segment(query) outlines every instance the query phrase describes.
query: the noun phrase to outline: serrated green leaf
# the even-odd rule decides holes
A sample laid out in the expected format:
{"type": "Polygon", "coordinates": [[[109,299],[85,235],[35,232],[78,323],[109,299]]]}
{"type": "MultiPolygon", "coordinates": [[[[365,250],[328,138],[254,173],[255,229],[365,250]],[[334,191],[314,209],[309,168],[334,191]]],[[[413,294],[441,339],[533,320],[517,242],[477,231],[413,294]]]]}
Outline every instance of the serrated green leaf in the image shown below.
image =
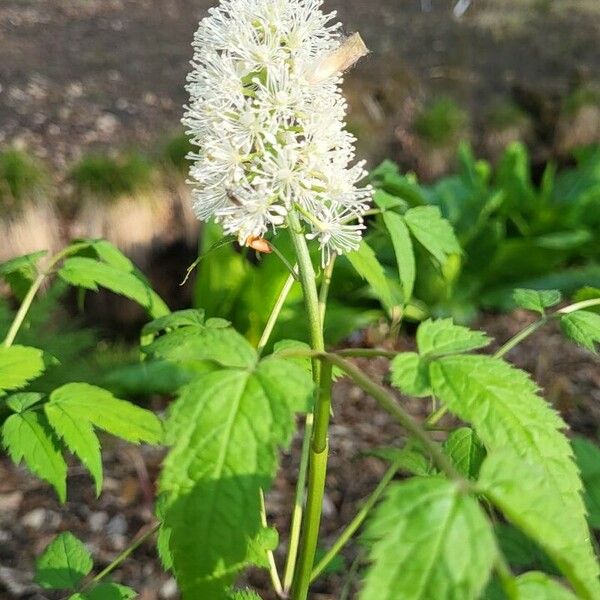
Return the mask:
{"type": "Polygon", "coordinates": [[[384,270],[371,247],[363,240],[358,249],[345,255],[353,267],[360,276],[368,282],[377,297],[388,311],[392,310],[396,304],[393,293],[385,274],[384,270]]]}
{"type": "Polygon", "coordinates": [[[428,206],[421,206],[410,209],[406,212],[404,216],[405,221],[414,237],[422,244],[429,253],[433,255],[440,264],[444,264],[450,254],[461,254],[462,252],[460,245],[457,240],[452,227],[448,221],[444,219],[438,207],[428,206]]]}
{"type": "Polygon", "coordinates": [[[418,349],[421,355],[434,355],[438,356],[466,352],[487,346],[492,340],[482,332],[471,330],[463,326],[455,325],[451,318],[434,320],[429,319],[420,324],[416,337],[418,349]]]}
{"type": "MultiPolygon", "coordinates": [[[[544,545],[543,540],[533,537],[556,561],[561,560],[563,571],[573,583],[592,597],[600,592],[597,581],[598,569],[589,540],[589,532],[585,518],[585,509],[580,495],[581,483],[567,438],[559,431],[566,426],[559,415],[537,395],[537,387],[524,372],[514,368],[504,361],[487,356],[457,355],[434,360],[430,366],[430,377],[434,395],[447,405],[452,412],[472,425],[489,452],[504,448],[512,449],[515,466],[522,460],[528,460],[539,468],[544,474],[548,502],[558,502],[564,515],[558,524],[564,536],[573,544],[568,556],[560,555],[561,547],[550,549],[544,545]]],[[[520,485],[527,490],[528,481],[522,481],[519,470],[515,469],[511,480],[516,489],[520,485]]]]}
{"type": "Polygon", "coordinates": [[[152,317],[159,317],[168,313],[169,309],[161,298],[152,289],[146,281],[135,272],[131,272],[117,267],[111,264],[86,257],[77,256],[66,259],[58,273],[61,278],[69,284],[97,292],[99,286],[126,297],[136,302],[147,310],[152,317]]]}
{"type": "Polygon", "coordinates": [[[600,591],[597,563],[592,550],[589,545],[589,532],[584,522],[584,539],[580,537],[582,530],[580,514],[570,514],[566,512],[568,506],[564,499],[557,495],[553,482],[548,480],[546,470],[542,464],[529,461],[515,453],[513,449],[507,448],[491,452],[481,467],[479,486],[483,494],[497,507],[501,510],[510,521],[540,545],[565,575],[581,597],[591,599],[597,598],[600,591]]]}
{"type": "Polygon", "coordinates": [[[375,510],[366,528],[365,539],[371,546],[369,557],[371,563],[360,596],[360,600],[432,600],[458,599],[467,600],[478,598],[490,576],[496,553],[496,549],[491,526],[482,510],[474,499],[462,493],[455,483],[436,477],[426,479],[416,478],[390,487],[385,499],[375,510]]]}
{"type": "Polygon", "coordinates": [[[260,490],[269,488],[277,466],[277,449],[288,446],[295,427],[295,413],[307,411],[311,403],[313,383],[304,364],[271,355],[252,369],[222,369],[202,376],[186,387],[172,407],[167,424],[167,441],[172,447],[165,461],[159,488],[164,497],[162,507],[164,542],[168,542],[174,570],[184,598],[210,598],[216,600],[227,597],[226,590],[241,569],[250,564],[265,565],[265,544],[269,543],[260,520],[260,490]]]}
{"type": "Polygon", "coordinates": [[[91,475],[95,483],[96,497],[100,494],[102,488],[103,476],[102,462],[100,450],[100,443],[94,432],[92,424],[78,414],[73,414],[61,402],[52,401],[45,404],[44,408],[48,421],[58,437],[62,440],[70,451],[79,458],[91,475]]]}
{"type": "Polygon", "coordinates": [[[109,242],[103,239],[90,241],[90,246],[95,252],[99,259],[116,268],[128,272],[135,272],[135,265],[117,248],[109,242]]]}
{"type": "Polygon", "coordinates": [[[13,461],[17,465],[23,460],[31,471],[52,485],[55,489],[62,503],[66,498],[66,479],[67,467],[61,453],[59,444],[52,431],[44,414],[34,410],[29,410],[24,412],[11,415],[4,423],[2,427],[2,441],[13,461]]]}
{"type": "Polygon", "coordinates": [[[45,589],[69,589],[77,587],[85,576],[90,572],[93,566],[92,557],[82,542],[69,532],[65,532],[58,535],[46,548],[36,562],[36,570],[35,581],[45,589]]]}
{"type": "Polygon", "coordinates": [[[36,404],[43,398],[43,395],[39,393],[24,392],[10,395],[6,399],[6,405],[13,411],[19,413],[23,412],[27,409],[36,404]]]}
{"type": "Polygon", "coordinates": [[[421,359],[420,355],[414,352],[406,352],[398,355],[393,359],[390,365],[391,371],[391,383],[402,392],[411,396],[420,397],[426,397],[431,395],[431,390],[429,382],[428,363],[421,359]]]}
{"type": "Polygon", "coordinates": [[[129,402],[115,398],[110,392],[101,388],[84,383],[69,383],[55,390],[51,393],[49,401],[46,405],[46,410],[53,411],[56,415],[59,410],[67,414],[74,420],[86,421],[107,432],[130,442],[161,443],[163,435],[162,424],[155,414],[150,411],[139,407],[129,402]]]}
{"type": "Polygon", "coordinates": [[[584,486],[584,498],[588,514],[588,521],[593,528],[600,529],[600,448],[590,441],[582,437],[574,437],[571,442],[584,486]]]}
{"type": "Polygon", "coordinates": [[[383,220],[391,239],[394,250],[402,286],[403,296],[403,303],[408,303],[412,296],[413,292],[416,274],[416,269],[414,251],[409,231],[403,219],[399,214],[387,211],[383,215],[383,220]]]}
{"type": "Polygon", "coordinates": [[[36,348],[16,345],[8,347],[0,346],[0,390],[12,390],[20,388],[43,373],[45,366],[44,355],[43,351],[36,348]]]}
{"type": "Polygon", "coordinates": [[[517,600],[576,600],[576,596],[570,591],[544,573],[540,572],[528,572],[516,578],[515,582],[517,589],[517,600]]]}
{"type": "Polygon", "coordinates": [[[387,210],[400,207],[405,210],[409,207],[406,201],[396,196],[390,194],[380,189],[375,191],[373,198],[374,203],[379,207],[385,210],[387,210]]]}
{"type": "Polygon", "coordinates": [[[580,310],[563,315],[560,319],[561,328],[564,334],[572,341],[578,345],[591,351],[596,353],[596,344],[600,344],[600,314],[585,310],[580,310]]]}
{"type": "Polygon", "coordinates": [[[260,596],[255,592],[251,590],[248,589],[244,590],[235,590],[228,596],[227,600],[262,600],[260,596]]]}
{"type": "Polygon", "coordinates": [[[11,288],[14,294],[20,299],[24,297],[31,284],[38,274],[38,261],[48,253],[45,251],[34,252],[34,253],[14,258],[0,264],[0,278],[4,278],[11,288]]]}
{"type": "Polygon", "coordinates": [[[479,439],[473,429],[466,427],[462,427],[452,432],[444,444],[444,449],[452,461],[459,473],[470,479],[476,479],[480,468],[486,454],[484,446],[479,439]]]}
{"type": "Polygon", "coordinates": [[[209,361],[224,366],[244,368],[252,367],[255,363],[257,358],[256,351],[243,336],[233,329],[228,322],[221,319],[209,319],[204,323],[202,313],[195,313],[186,310],[183,314],[174,313],[166,318],[150,324],[144,329],[143,337],[148,340],[162,330],[167,329],[165,333],[148,344],[141,347],[144,352],[155,357],[175,361],[209,361]]]}
{"type": "Polygon", "coordinates": [[[74,594],[68,600],[132,600],[139,595],[131,588],[119,584],[108,582],[95,585],[91,590],[74,594]]]}
{"type": "Polygon", "coordinates": [[[541,314],[545,314],[545,309],[556,305],[562,300],[562,293],[558,290],[535,290],[518,288],[513,291],[513,301],[520,307],[529,310],[538,312],[541,314]]]}

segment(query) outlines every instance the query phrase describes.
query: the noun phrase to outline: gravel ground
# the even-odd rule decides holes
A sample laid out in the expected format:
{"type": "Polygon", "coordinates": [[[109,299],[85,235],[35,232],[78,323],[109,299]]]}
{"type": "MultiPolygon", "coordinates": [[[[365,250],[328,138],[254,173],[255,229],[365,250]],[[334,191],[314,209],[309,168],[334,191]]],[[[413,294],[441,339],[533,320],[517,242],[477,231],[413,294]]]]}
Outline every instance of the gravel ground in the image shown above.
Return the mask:
{"type": "MultiPolygon", "coordinates": [[[[69,530],[85,541],[94,555],[96,571],[105,566],[139,533],[151,525],[153,486],[163,454],[160,450],[127,446],[106,439],[104,454],[106,472],[105,489],[99,499],[95,499],[90,481],[79,465],[70,469],[68,504],[60,506],[47,486],[3,458],[0,462],[0,598],[4,600],[29,598],[55,600],[59,597],[41,591],[31,584],[34,558],[59,531],[69,530]]],[[[334,388],[334,415],[331,431],[331,451],[321,540],[326,547],[355,513],[361,499],[368,495],[384,472],[386,466],[376,459],[360,455],[369,448],[402,443],[403,434],[399,427],[352,383],[342,378],[334,388]]],[[[510,359],[533,375],[544,390],[545,397],[555,405],[576,432],[596,439],[600,422],[600,374],[597,357],[576,348],[564,340],[559,331],[550,327],[537,333],[511,352],[510,359]]],[[[162,572],[153,543],[149,541],[141,546],[115,573],[115,579],[136,588],[142,600],[165,600],[178,598],[176,587],[170,577],[162,572]]],[[[299,434],[294,441],[294,451],[284,457],[282,469],[267,500],[269,521],[276,526],[285,542],[300,442],[299,434]]],[[[531,314],[517,311],[509,316],[484,316],[478,325],[503,342],[531,321],[531,314]]],[[[343,576],[334,574],[322,579],[315,587],[312,600],[332,600],[338,597],[344,581],[343,576]]],[[[387,370],[387,360],[359,361],[375,378],[384,381],[387,370]]],[[[248,580],[259,589],[266,600],[274,599],[266,590],[266,574],[257,571],[249,574],[248,580]]],[[[429,407],[423,401],[400,398],[414,416],[424,417],[429,407]]],[[[351,544],[343,553],[348,566],[357,555],[357,546],[351,544]]],[[[414,346],[413,338],[403,336],[395,347],[406,351],[414,346]]],[[[283,563],[283,555],[278,553],[277,559],[283,563]]]]}

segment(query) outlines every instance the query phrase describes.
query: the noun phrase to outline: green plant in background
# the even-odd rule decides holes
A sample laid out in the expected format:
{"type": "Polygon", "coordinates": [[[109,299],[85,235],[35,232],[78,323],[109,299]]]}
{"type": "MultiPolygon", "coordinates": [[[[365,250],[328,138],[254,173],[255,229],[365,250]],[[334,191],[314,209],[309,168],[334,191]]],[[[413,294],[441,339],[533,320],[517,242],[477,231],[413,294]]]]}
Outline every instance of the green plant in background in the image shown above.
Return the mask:
{"type": "Polygon", "coordinates": [[[573,115],[586,106],[600,106],[600,93],[594,88],[587,86],[579,86],[566,97],[563,104],[563,109],[567,115],[573,115]]]}
{"type": "Polygon", "coordinates": [[[69,178],[81,193],[90,193],[107,200],[112,200],[122,195],[130,194],[147,188],[151,185],[153,168],[151,162],[141,154],[135,153],[131,153],[118,157],[99,154],[86,156],[73,166],[70,171],[69,178]]]}
{"type": "Polygon", "coordinates": [[[163,160],[169,168],[171,168],[182,173],[187,173],[189,166],[188,154],[194,149],[190,142],[188,136],[182,133],[174,136],[165,144],[162,155],[163,160]]]}
{"type": "Polygon", "coordinates": [[[44,191],[48,184],[48,176],[44,168],[27,154],[15,149],[0,152],[0,212],[17,212],[23,202],[44,191]]]}
{"type": "Polygon", "coordinates": [[[440,98],[428,106],[423,109],[417,117],[414,124],[415,130],[422,139],[436,146],[443,146],[457,140],[464,131],[468,124],[468,117],[464,110],[454,101],[449,98],[440,98]]]}

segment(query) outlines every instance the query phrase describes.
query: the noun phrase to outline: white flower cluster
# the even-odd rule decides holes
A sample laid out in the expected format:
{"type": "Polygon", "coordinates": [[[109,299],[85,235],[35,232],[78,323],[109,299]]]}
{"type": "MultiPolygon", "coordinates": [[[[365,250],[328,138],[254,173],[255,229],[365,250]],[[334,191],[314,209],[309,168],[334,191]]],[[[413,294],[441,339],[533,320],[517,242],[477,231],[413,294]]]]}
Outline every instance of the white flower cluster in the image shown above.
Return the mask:
{"type": "Polygon", "coordinates": [[[213,219],[222,224],[225,233],[237,235],[241,244],[250,244],[269,230],[286,225],[287,214],[294,209],[306,225],[308,238],[319,240],[324,264],[328,263],[331,252],[342,253],[358,248],[363,228],[362,218],[372,194],[371,187],[356,187],[365,174],[362,162],[349,166],[354,157],[354,137],[345,130],[346,103],[340,92],[340,71],[348,65],[339,54],[342,41],[338,24],[329,24],[335,13],[327,15],[320,10],[322,0],[223,0],[201,22],[194,39],[194,57],[187,87],[191,99],[182,120],[197,150],[189,155],[193,162],[189,172],[194,184],[194,209],[200,220],[213,219]]]}

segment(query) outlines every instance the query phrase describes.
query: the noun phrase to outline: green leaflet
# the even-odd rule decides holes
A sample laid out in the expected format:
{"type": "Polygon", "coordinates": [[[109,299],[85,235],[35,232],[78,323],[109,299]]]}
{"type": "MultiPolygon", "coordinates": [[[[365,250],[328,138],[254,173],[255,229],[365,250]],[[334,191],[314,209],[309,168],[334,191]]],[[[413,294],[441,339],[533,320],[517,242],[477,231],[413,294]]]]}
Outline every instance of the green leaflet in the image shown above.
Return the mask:
{"type": "Polygon", "coordinates": [[[67,467],[60,451],[59,444],[50,427],[44,414],[38,411],[26,410],[26,411],[9,416],[2,426],[2,441],[13,461],[18,465],[23,459],[31,471],[54,486],[61,502],[66,500],[66,477],[67,467]]]}
{"type": "Polygon", "coordinates": [[[55,415],[61,411],[68,414],[72,419],[88,422],[109,433],[133,443],[145,442],[150,443],[158,443],[162,441],[163,433],[161,421],[151,411],[141,408],[129,402],[115,398],[110,392],[98,387],[83,383],[69,383],[52,392],[49,402],[45,405],[45,409],[55,415]]]}
{"type": "Polygon", "coordinates": [[[132,600],[137,597],[137,593],[131,588],[115,583],[105,582],[94,586],[91,590],[71,595],[69,600],[132,600]]]}
{"type": "Polygon", "coordinates": [[[251,590],[248,589],[244,590],[235,590],[228,596],[227,600],[261,600],[261,597],[257,593],[251,590]]]}
{"type": "Polygon", "coordinates": [[[141,347],[144,352],[159,358],[175,361],[209,361],[224,366],[244,368],[252,366],[256,360],[256,354],[253,348],[245,338],[231,327],[227,321],[220,319],[209,319],[204,323],[203,312],[187,310],[174,313],[151,323],[145,327],[142,333],[143,341],[147,343],[141,347]],[[161,331],[167,331],[164,335],[156,337],[161,331]]]}
{"type": "Polygon", "coordinates": [[[91,570],[93,566],[92,557],[82,542],[69,532],[65,532],[58,535],[46,548],[36,562],[36,570],[35,581],[45,589],[69,589],[77,587],[83,579],[91,570]]]}
{"type": "Polygon", "coordinates": [[[371,545],[369,556],[371,562],[360,596],[361,600],[447,600],[468,600],[478,598],[489,578],[496,553],[496,548],[490,523],[476,501],[460,491],[455,483],[436,477],[416,478],[390,487],[385,499],[375,510],[367,525],[364,537],[366,542],[371,545]]]}
{"type": "Polygon", "coordinates": [[[357,250],[346,254],[346,257],[360,276],[368,282],[377,297],[389,313],[397,304],[391,288],[386,277],[385,272],[371,247],[363,240],[357,250]]]}
{"type": "Polygon", "coordinates": [[[519,576],[515,580],[517,588],[517,600],[576,600],[576,596],[564,587],[544,573],[532,571],[519,576]]]}
{"type": "Polygon", "coordinates": [[[452,227],[448,221],[442,217],[439,207],[429,206],[420,206],[411,209],[406,212],[404,216],[405,221],[412,234],[425,248],[430,253],[434,256],[439,263],[443,265],[450,254],[461,254],[462,250],[455,235],[452,227]]]}
{"type": "Polygon", "coordinates": [[[465,352],[487,346],[491,340],[488,336],[479,331],[474,331],[463,326],[455,325],[451,318],[433,320],[429,319],[420,324],[416,337],[420,355],[433,355],[438,356],[465,352]]]}
{"type": "Polygon", "coordinates": [[[509,449],[493,451],[482,465],[479,483],[480,488],[487,498],[494,504],[516,525],[539,544],[567,577],[581,598],[596,599],[600,589],[595,558],[587,545],[582,543],[580,518],[580,514],[573,514],[566,512],[570,509],[557,493],[542,465],[524,460],[509,449]]]}
{"type": "Polygon", "coordinates": [[[459,473],[470,479],[476,479],[478,475],[480,467],[486,455],[485,449],[476,434],[471,428],[466,427],[462,427],[453,431],[448,437],[444,445],[444,449],[454,464],[459,473]]]}
{"type": "Polygon", "coordinates": [[[103,482],[103,475],[102,460],[100,450],[100,443],[93,429],[91,422],[77,415],[71,413],[68,406],[64,406],[59,402],[48,402],[44,406],[47,419],[57,435],[65,444],[74,455],[78,457],[94,479],[96,496],[100,494],[103,482]]]}
{"type": "Polygon", "coordinates": [[[588,519],[591,526],[600,530],[600,448],[588,440],[582,437],[574,437],[571,442],[584,485],[584,498],[588,514],[588,519]]]}
{"type": "Polygon", "coordinates": [[[409,231],[402,217],[396,213],[388,211],[383,213],[383,221],[390,235],[395,254],[402,286],[403,298],[404,304],[408,303],[412,296],[413,292],[416,274],[416,269],[414,251],[409,231]]]}
{"type": "MultiPolygon", "coordinates": [[[[565,426],[562,420],[537,394],[537,387],[526,374],[501,360],[486,356],[457,355],[437,359],[430,364],[430,379],[434,394],[449,407],[452,412],[472,425],[489,452],[508,447],[512,452],[507,470],[513,485],[527,489],[529,475],[522,475],[516,468],[521,460],[530,460],[543,474],[545,501],[559,503],[563,516],[558,523],[564,537],[575,544],[564,557],[559,546],[554,546],[552,556],[557,563],[560,558],[563,571],[580,593],[586,593],[590,599],[600,593],[600,587],[596,580],[598,569],[589,540],[589,533],[585,519],[585,509],[580,495],[581,483],[567,438],[560,431],[565,426]]],[[[552,550],[544,545],[544,540],[534,537],[550,555],[552,550]]]]}
{"type": "Polygon", "coordinates": [[[391,370],[391,381],[394,386],[404,393],[416,397],[424,397],[431,396],[431,391],[429,383],[428,368],[428,364],[416,352],[406,352],[397,355],[392,361],[390,366],[391,370]]]}
{"type": "Polygon", "coordinates": [[[519,307],[544,314],[545,309],[557,305],[561,300],[562,296],[560,290],[533,290],[520,288],[513,291],[513,299],[519,307]]]}
{"type": "Polygon", "coordinates": [[[269,488],[278,464],[277,449],[288,446],[295,427],[295,413],[309,409],[312,393],[312,380],[302,361],[285,360],[273,354],[251,369],[221,369],[202,376],[184,388],[171,410],[167,424],[167,441],[173,445],[165,461],[160,481],[163,544],[168,544],[174,570],[184,598],[224,599],[238,572],[249,564],[265,565],[265,550],[276,543],[271,531],[263,529],[260,517],[260,490],[269,488]]]}
{"type": "Polygon", "coordinates": [[[44,355],[43,351],[36,348],[16,345],[8,347],[0,346],[0,390],[12,390],[20,388],[30,381],[41,375],[45,368],[44,355]]]}
{"type": "Polygon", "coordinates": [[[47,251],[39,251],[33,253],[17,257],[0,264],[0,278],[5,279],[10,286],[14,294],[20,299],[24,297],[31,284],[38,274],[38,261],[47,254],[47,251]]]}
{"type": "Polygon", "coordinates": [[[365,455],[377,457],[381,459],[397,465],[397,470],[419,476],[426,476],[430,474],[431,468],[428,459],[418,452],[407,448],[385,447],[381,447],[365,452],[365,455]]]}
{"type": "MultiPolygon", "coordinates": [[[[110,262],[104,262],[83,256],[77,256],[66,259],[58,273],[61,278],[69,284],[97,292],[99,286],[126,297],[136,302],[146,309],[151,316],[159,317],[169,312],[168,308],[161,298],[152,289],[146,280],[133,269],[133,265],[128,261],[117,259],[115,253],[111,252],[109,256],[110,262]]],[[[106,248],[102,251],[106,256],[106,248]]]]}
{"type": "Polygon", "coordinates": [[[564,334],[572,341],[578,345],[591,351],[596,352],[595,346],[600,343],[600,314],[585,310],[581,310],[563,315],[560,320],[561,328],[564,334]]]}
{"type": "Polygon", "coordinates": [[[6,398],[6,405],[13,411],[20,414],[43,399],[43,395],[39,393],[27,392],[20,393],[12,394],[6,398]]]}

